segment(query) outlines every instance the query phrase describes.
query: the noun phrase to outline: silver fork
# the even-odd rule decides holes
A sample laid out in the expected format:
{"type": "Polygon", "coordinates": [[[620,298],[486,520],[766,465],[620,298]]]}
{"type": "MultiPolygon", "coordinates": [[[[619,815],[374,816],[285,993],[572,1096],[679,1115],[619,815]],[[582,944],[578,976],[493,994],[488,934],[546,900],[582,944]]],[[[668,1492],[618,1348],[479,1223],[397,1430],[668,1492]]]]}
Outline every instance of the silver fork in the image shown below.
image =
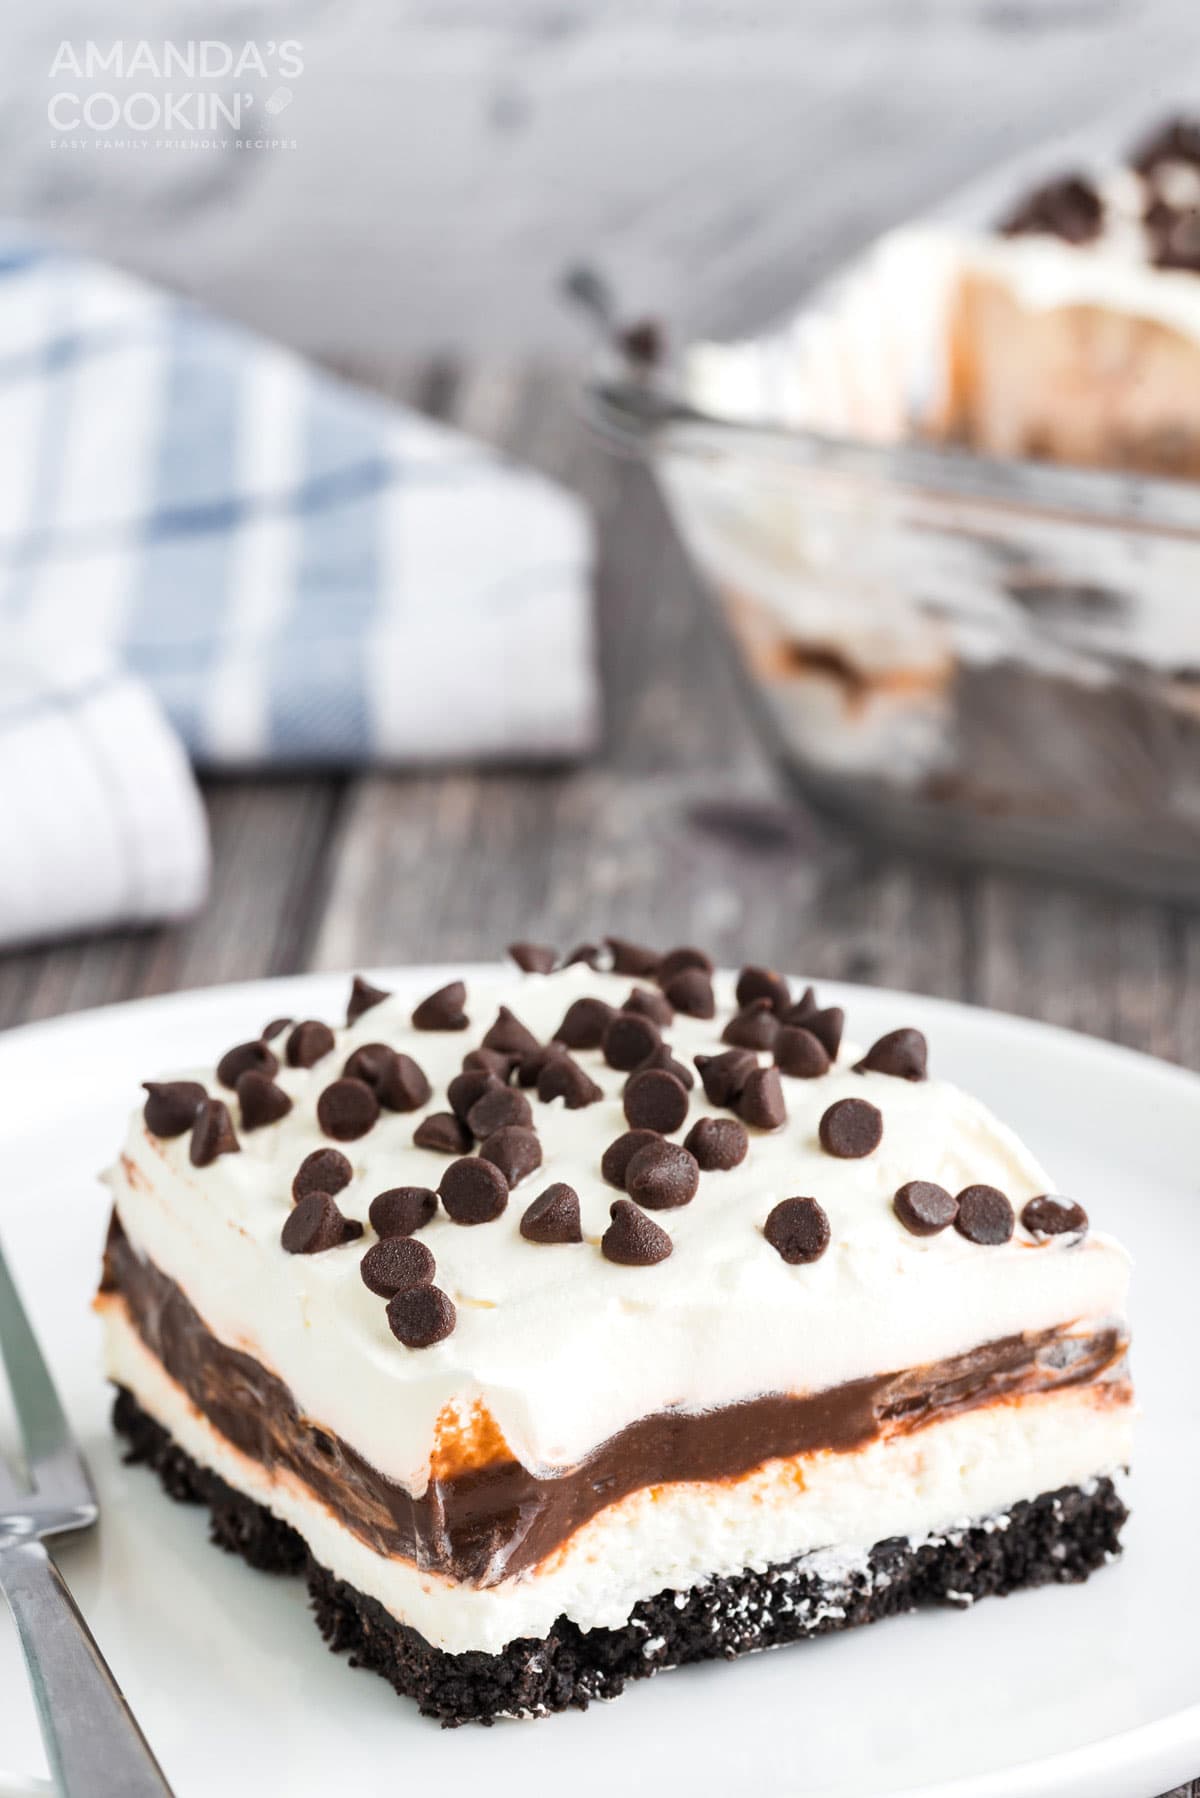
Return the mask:
{"type": "Polygon", "coordinates": [[[0,1350],[22,1434],[29,1480],[22,1490],[0,1458],[0,1587],[14,1618],[28,1667],[51,1771],[64,1798],[171,1798],[170,1789],[114,1678],[44,1543],[46,1539],[91,1527],[98,1519],[98,1505],[86,1465],[73,1439],[43,1357],[0,1249],[0,1350]]]}

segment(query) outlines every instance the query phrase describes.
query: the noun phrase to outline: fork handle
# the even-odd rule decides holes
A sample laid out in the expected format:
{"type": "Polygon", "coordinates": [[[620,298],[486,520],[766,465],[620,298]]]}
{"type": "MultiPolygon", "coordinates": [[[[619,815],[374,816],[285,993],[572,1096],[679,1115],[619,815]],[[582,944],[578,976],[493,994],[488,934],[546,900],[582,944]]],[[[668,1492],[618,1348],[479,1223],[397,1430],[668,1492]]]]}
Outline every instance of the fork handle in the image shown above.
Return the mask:
{"type": "Polygon", "coordinates": [[[44,1742],[54,1779],[63,1798],[171,1798],[171,1791],[120,1690],[50,1554],[39,1540],[25,1539],[0,1546],[0,1586],[13,1615],[28,1666],[44,1742]]]}

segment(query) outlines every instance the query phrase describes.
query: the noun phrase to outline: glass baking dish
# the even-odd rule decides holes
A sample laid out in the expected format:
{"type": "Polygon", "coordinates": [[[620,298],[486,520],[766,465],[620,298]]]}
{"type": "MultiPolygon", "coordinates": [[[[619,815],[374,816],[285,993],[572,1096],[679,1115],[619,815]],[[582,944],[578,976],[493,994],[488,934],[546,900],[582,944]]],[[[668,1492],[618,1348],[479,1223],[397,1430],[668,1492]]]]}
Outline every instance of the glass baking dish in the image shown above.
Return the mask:
{"type": "Polygon", "coordinates": [[[719,357],[700,391],[720,397],[732,373],[728,407],[695,403],[694,351],[674,373],[647,364],[645,343],[598,366],[588,386],[589,415],[611,438],[649,460],[680,533],[720,614],[774,755],[816,808],[893,843],[967,859],[1027,867],[1177,898],[1200,899],[1200,483],[987,457],[913,436],[908,424],[931,380],[927,340],[937,303],[927,246],[913,227],[884,240],[780,332],[745,346],[700,348],[719,357]]]}

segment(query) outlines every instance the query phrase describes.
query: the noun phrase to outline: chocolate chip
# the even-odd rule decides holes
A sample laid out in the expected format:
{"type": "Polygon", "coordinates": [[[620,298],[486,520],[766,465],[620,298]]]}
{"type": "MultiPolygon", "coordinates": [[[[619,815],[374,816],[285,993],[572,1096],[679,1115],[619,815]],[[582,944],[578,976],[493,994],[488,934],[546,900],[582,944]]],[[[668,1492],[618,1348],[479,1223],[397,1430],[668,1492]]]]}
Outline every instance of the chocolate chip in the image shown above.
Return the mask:
{"type": "Polygon", "coordinates": [[[821,1005],[814,987],[804,987],[801,997],[783,1015],[783,1024],[810,1031],[817,1039],[831,1061],[837,1061],[837,1053],[842,1043],[842,1031],[846,1025],[846,1014],[840,1005],[821,1005]]]}
{"type": "Polygon", "coordinates": [[[752,965],[741,969],[736,986],[736,999],[739,1006],[744,1009],[760,999],[765,999],[776,1014],[782,1016],[792,1004],[789,984],[785,977],[767,968],[752,965]]]}
{"type": "Polygon", "coordinates": [[[1059,1196],[1043,1195],[1030,1199],[1021,1210],[1021,1223],[1028,1232],[1038,1238],[1066,1234],[1081,1235],[1088,1230],[1088,1217],[1083,1207],[1076,1202],[1059,1196]]]}
{"type": "Polygon", "coordinates": [[[360,1275],[368,1290],[388,1299],[396,1293],[431,1283],[436,1269],[435,1257],[424,1243],[407,1236],[393,1236],[376,1242],[365,1252],[360,1264],[360,1275]]]}
{"type": "Polygon", "coordinates": [[[957,1214],[953,1223],[959,1233],[973,1243],[986,1246],[1000,1245],[1012,1237],[1014,1229],[1014,1213],[1008,1198],[997,1188],[983,1183],[965,1187],[957,1196],[957,1214]]]}
{"type": "Polygon", "coordinates": [[[685,1139],[684,1146],[691,1154],[702,1171],[727,1171],[740,1164],[748,1153],[749,1141],[745,1127],[737,1119],[705,1117],[697,1120],[685,1139]]]}
{"type": "Polygon", "coordinates": [[[640,1150],[661,1140],[655,1132],[642,1129],[626,1132],[612,1142],[604,1152],[601,1162],[601,1174],[606,1182],[621,1190],[625,1189],[627,1171],[630,1163],[640,1150]]]}
{"type": "Polygon", "coordinates": [[[204,1103],[208,1096],[203,1085],[189,1081],[144,1082],[143,1086],[149,1095],[143,1109],[143,1117],[150,1134],[162,1139],[171,1139],[182,1135],[192,1128],[199,1106],[204,1103]]]}
{"type": "Polygon", "coordinates": [[[372,1043],[360,1047],[348,1059],[343,1069],[344,1076],[360,1079],[374,1091],[382,1106],[392,1111],[405,1112],[419,1109],[429,1101],[432,1089],[423,1071],[410,1056],[396,1052],[386,1044],[372,1043]]]}
{"type": "Polygon", "coordinates": [[[431,1113],[417,1126],[412,1139],[415,1146],[444,1154],[463,1155],[471,1147],[471,1136],[463,1123],[451,1112],[431,1113]]]}
{"type": "Polygon", "coordinates": [[[410,1186],[389,1189],[375,1196],[369,1207],[369,1221],[379,1237],[407,1237],[431,1221],[437,1210],[437,1194],[428,1188],[410,1186]]]}
{"type": "Polygon", "coordinates": [[[786,1121],[787,1113],[780,1077],[776,1067],[757,1068],[749,1074],[737,1101],[738,1114],[744,1122],[754,1127],[768,1131],[778,1129],[786,1121]]]}
{"type": "Polygon", "coordinates": [[[622,1009],[627,1012],[646,1017],[661,1027],[669,1026],[674,1020],[674,1009],[664,993],[641,986],[635,986],[623,1004],[622,1009]]]}
{"type": "Polygon", "coordinates": [[[523,1088],[535,1087],[543,1071],[551,1062],[567,1053],[565,1045],[560,1042],[552,1041],[542,1045],[522,1056],[516,1061],[517,1084],[523,1088]]]}
{"type": "Polygon", "coordinates": [[[799,999],[792,1004],[782,1015],[782,1021],[787,1024],[797,1025],[803,1023],[806,1018],[820,1009],[819,1003],[814,986],[808,985],[799,999]]]}
{"type": "Polygon", "coordinates": [[[677,1130],[685,1120],[689,1103],[687,1091],[673,1075],[661,1069],[648,1069],[635,1073],[626,1085],[623,1103],[626,1118],[632,1128],[653,1130],[665,1135],[677,1130]]]}
{"type": "Polygon", "coordinates": [[[354,975],[347,1007],[347,1026],[353,1025],[366,1011],[373,1008],[392,996],[389,991],[376,987],[368,982],[360,975],[354,975]]]}
{"type": "Polygon", "coordinates": [[[710,1019],[715,1016],[716,1007],[711,980],[708,974],[698,967],[687,967],[674,974],[670,979],[663,981],[663,992],[675,1010],[699,1019],[710,1019]]]}
{"type": "Polygon", "coordinates": [[[693,1059],[709,1102],[717,1106],[729,1108],[735,1106],[749,1078],[758,1068],[756,1057],[749,1050],[733,1049],[714,1056],[698,1055],[693,1059]]]}
{"type": "MultiPolygon", "coordinates": [[[[1147,218],[1154,267],[1161,269],[1200,272],[1200,213],[1194,207],[1178,213],[1160,203],[1147,218]]],[[[1163,431],[1163,446],[1168,449],[1173,442],[1168,425],[1163,431]]]]}
{"type": "Polygon", "coordinates": [[[398,1293],[388,1301],[386,1312],[389,1327],[401,1343],[412,1349],[428,1348],[450,1336],[456,1325],[456,1311],[452,1302],[440,1288],[428,1284],[398,1293]]]}
{"type": "Polygon", "coordinates": [[[602,951],[598,944],[584,942],[578,945],[565,957],[564,966],[570,966],[582,963],[587,965],[594,970],[600,967],[602,959],[602,951]]]}
{"type": "Polygon", "coordinates": [[[804,1026],[788,1025],[780,1028],[774,1045],[776,1066],[784,1073],[793,1078],[817,1078],[828,1072],[831,1064],[827,1051],[819,1039],[804,1026]]]}
{"type": "Polygon", "coordinates": [[[492,1074],[503,1083],[508,1083],[518,1059],[499,1051],[480,1047],[468,1051],[463,1057],[462,1072],[484,1071],[492,1074]]]}
{"type": "Polygon", "coordinates": [[[599,1048],[604,1040],[604,1031],[612,1023],[613,1009],[602,1000],[583,999],[573,1000],[554,1035],[555,1043],[565,1043],[566,1048],[599,1048]]]}
{"type": "Polygon", "coordinates": [[[463,982],[455,980],[431,994],[413,1010],[411,1021],[414,1028],[423,1031],[457,1031],[467,1028],[469,1020],[465,1012],[466,988],[463,982]]]}
{"type": "Polygon", "coordinates": [[[1200,123],[1181,117],[1156,128],[1153,133],[1136,147],[1130,158],[1130,165],[1143,175],[1150,175],[1160,163],[1179,162],[1200,164],[1200,123]]]}
{"type": "Polygon", "coordinates": [[[376,1091],[384,1078],[388,1064],[395,1053],[388,1044],[375,1042],[362,1045],[353,1052],[343,1065],[342,1072],[344,1077],[359,1079],[376,1091]]]}
{"type": "Polygon", "coordinates": [[[854,1069],[859,1072],[873,1072],[914,1081],[925,1080],[927,1073],[927,1042],[922,1032],[912,1027],[904,1027],[885,1034],[875,1042],[854,1069]]]}
{"type": "Polygon", "coordinates": [[[614,1202],[610,1208],[611,1223],[602,1238],[601,1249],[604,1257],[617,1264],[629,1266],[647,1266],[657,1264],[670,1256],[673,1246],[670,1236],[631,1201],[624,1199],[614,1202]]]}
{"type": "Polygon", "coordinates": [[[240,1149],[227,1106],[218,1099],[205,1099],[197,1109],[193,1123],[189,1150],[190,1160],[197,1167],[207,1167],[221,1155],[236,1152],[240,1149]]]}
{"type": "Polygon", "coordinates": [[[421,1108],[430,1099],[432,1090],[425,1073],[414,1059],[406,1054],[398,1052],[393,1055],[378,1091],[380,1102],[388,1109],[399,1112],[407,1112],[421,1108]]]}
{"type": "Polygon", "coordinates": [[[671,1209],[686,1205],[695,1196],[699,1182],[699,1167],[692,1153],[682,1146],[656,1138],[654,1142],[639,1149],[629,1162],[625,1177],[625,1189],[638,1204],[647,1209],[671,1209]]]}
{"type": "Polygon", "coordinates": [[[629,1072],[638,1067],[661,1046],[661,1037],[657,1026],[649,1019],[635,1013],[619,1012],[612,1019],[605,1030],[603,1041],[604,1058],[609,1066],[620,1071],[629,1072]]]}
{"type": "Polygon", "coordinates": [[[605,936],[604,941],[612,956],[612,970],[615,974],[640,978],[654,975],[659,963],[657,952],[627,940],[613,936],[605,936]]]}
{"type": "Polygon", "coordinates": [[[454,1222],[463,1225],[475,1225],[492,1221],[503,1213],[508,1203],[509,1183],[502,1169],[489,1158],[468,1157],[452,1162],[444,1172],[438,1190],[444,1207],[454,1222]]]}
{"type": "Polygon", "coordinates": [[[781,1027],[768,998],[761,997],[750,1002],[732,1017],[724,1029],[721,1040],[728,1045],[755,1050],[771,1050],[781,1027]]]}
{"type": "Polygon", "coordinates": [[[1052,234],[1076,245],[1088,242],[1099,236],[1103,223],[1103,201],[1091,182],[1080,176],[1074,175],[1054,180],[1039,187],[1029,194],[999,227],[1004,235],[1018,235],[1032,233],[1052,234]]]}
{"type": "Polygon", "coordinates": [[[312,1191],[323,1191],[333,1195],[344,1189],[353,1179],[353,1167],[347,1157],[338,1150],[325,1147],[311,1152],[302,1162],[292,1182],[292,1197],[297,1202],[312,1191]]]}
{"type": "Polygon", "coordinates": [[[696,971],[710,977],[714,971],[714,963],[706,953],[692,946],[684,946],[672,949],[660,958],[654,973],[659,985],[664,988],[681,972],[696,971]]]}
{"type": "Polygon", "coordinates": [[[572,1049],[593,1049],[600,1046],[606,1029],[614,1014],[614,1008],[603,1000],[592,997],[582,997],[572,1002],[554,1034],[555,1040],[572,1049]]]}
{"type": "Polygon", "coordinates": [[[339,1141],[355,1140],[366,1134],[376,1123],[380,1110],[379,1102],[371,1088],[362,1080],[343,1077],[327,1086],[318,1098],[316,1110],[318,1123],[325,1134],[339,1141]]]}
{"type": "Polygon", "coordinates": [[[668,1044],[663,1043],[634,1070],[634,1074],[651,1069],[661,1069],[673,1075],[690,1092],[695,1086],[695,1076],[693,1071],[675,1058],[668,1044]]]}
{"type": "Polygon", "coordinates": [[[524,1056],[541,1048],[538,1038],[507,1007],[502,1005],[483,1039],[483,1047],[507,1053],[524,1056]]]}
{"type": "Polygon", "coordinates": [[[539,1100],[547,1103],[559,1098],[563,1099],[567,1110],[581,1109],[603,1098],[603,1090],[572,1057],[564,1052],[547,1058],[540,1069],[537,1080],[537,1093],[539,1100]]]}
{"type": "Polygon", "coordinates": [[[524,1212],[519,1226],[522,1237],[538,1244],[562,1244],[582,1242],[579,1199],[574,1189],[565,1183],[555,1183],[548,1187],[524,1212]]]}
{"type": "Polygon", "coordinates": [[[765,1223],[764,1236],[785,1262],[792,1265],[806,1264],[817,1260],[825,1253],[830,1241],[830,1225],[825,1211],[816,1199],[811,1197],[792,1197],[775,1204],[765,1223]]]}
{"type": "Polygon", "coordinates": [[[456,1075],[448,1084],[447,1097],[454,1115],[465,1125],[472,1106],[487,1092],[503,1088],[503,1084],[493,1073],[480,1069],[471,1069],[456,1075]]]}
{"type": "Polygon", "coordinates": [[[900,1222],[912,1234],[923,1237],[937,1234],[955,1221],[958,1205],[956,1198],[938,1184],[924,1181],[911,1181],[900,1187],[893,1197],[893,1209],[900,1222]]]}
{"type": "Polygon", "coordinates": [[[830,1104],[819,1122],[819,1137],[821,1145],[828,1154],[843,1159],[863,1158],[873,1152],[882,1140],[883,1120],[879,1109],[867,1101],[854,1098],[846,1098],[830,1104]]]}
{"type": "Polygon", "coordinates": [[[278,1017],[271,1020],[263,1029],[260,1034],[260,1039],[265,1042],[270,1042],[280,1035],[292,1022],[291,1017],[278,1017]]]}
{"type": "Polygon", "coordinates": [[[249,1070],[257,1071],[269,1078],[277,1072],[279,1064],[276,1056],[266,1044],[258,1040],[237,1045],[223,1055],[217,1066],[216,1073],[218,1081],[227,1088],[235,1089],[241,1074],[249,1070]]]}
{"type": "Polygon", "coordinates": [[[467,1116],[467,1126],[476,1138],[485,1138],[506,1125],[532,1126],[533,1118],[529,1101],[522,1092],[504,1085],[494,1085],[474,1102],[467,1116]]]}
{"type": "Polygon", "coordinates": [[[280,1240],[285,1251],[294,1254],[308,1254],[322,1252],[359,1238],[364,1231],[361,1223],[344,1217],[332,1196],[327,1191],[315,1190],[306,1194],[284,1220],[280,1240]]]}
{"type": "Polygon", "coordinates": [[[297,1023],[289,1034],[285,1048],[285,1055],[289,1067],[310,1068],[332,1051],[335,1045],[334,1034],[328,1025],[319,1020],[309,1019],[297,1023]]]}
{"type": "Polygon", "coordinates": [[[509,945],[507,953],[521,970],[529,973],[548,974],[554,970],[558,964],[558,955],[556,950],[550,946],[526,942],[516,942],[509,945]]]}
{"type": "Polygon", "coordinates": [[[504,1175],[510,1188],[514,1188],[540,1165],[543,1159],[541,1145],[534,1130],[517,1126],[504,1126],[492,1134],[481,1143],[479,1154],[484,1160],[495,1165],[504,1175]]]}
{"type": "Polygon", "coordinates": [[[239,1079],[236,1088],[240,1111],[240,1124],[243,1131],[252,1131],[279,1121],[292,1110],[292,1101],[284,1089],[265,1076],[249,1068],[239,1079]]]}
{"type": "Polygon", "coordinates": [[[836,1060],[841,1044],[845,1019],[844,1010],[838,1006],[810,1011],[799,1023],[819,1040],[832,1062],[836,1060]]]}

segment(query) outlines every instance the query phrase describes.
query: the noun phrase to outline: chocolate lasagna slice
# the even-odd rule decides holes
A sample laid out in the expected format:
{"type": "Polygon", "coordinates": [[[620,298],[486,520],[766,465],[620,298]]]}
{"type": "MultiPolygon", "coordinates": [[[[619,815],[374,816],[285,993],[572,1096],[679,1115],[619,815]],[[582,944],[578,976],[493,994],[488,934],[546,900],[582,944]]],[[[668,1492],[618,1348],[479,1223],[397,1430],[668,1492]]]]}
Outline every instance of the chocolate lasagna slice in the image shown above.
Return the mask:
{"type": "Polygon", "coordinates": [[[981,1104],[934,1074],[924,1036],[902,1025],[869,1047],[847,1045],[840,1011],[763,967],[724,977],[698,949],[652,952],[617,940],[562,965],[548,949],[516,944],[515,966],[405,999],[356,980],[345,1025],[278,1018],[208,1066],[150,1083],[111,1178],[113,1212],[99,1297],[117,1427],[175,1497],[208,1505],[215,1540],[257,1566],[304,1573],[322,1633],[446,1724],[541,1715],[619,1693],[627,1681],[692,1661],[768,1648],[912,1608],[1085,1578],[1115,1553],[1125,1512],[1113,1480],[1129,1460],[1133,1403],[1126,1362],[1127,1257],[981,1104]]]}

